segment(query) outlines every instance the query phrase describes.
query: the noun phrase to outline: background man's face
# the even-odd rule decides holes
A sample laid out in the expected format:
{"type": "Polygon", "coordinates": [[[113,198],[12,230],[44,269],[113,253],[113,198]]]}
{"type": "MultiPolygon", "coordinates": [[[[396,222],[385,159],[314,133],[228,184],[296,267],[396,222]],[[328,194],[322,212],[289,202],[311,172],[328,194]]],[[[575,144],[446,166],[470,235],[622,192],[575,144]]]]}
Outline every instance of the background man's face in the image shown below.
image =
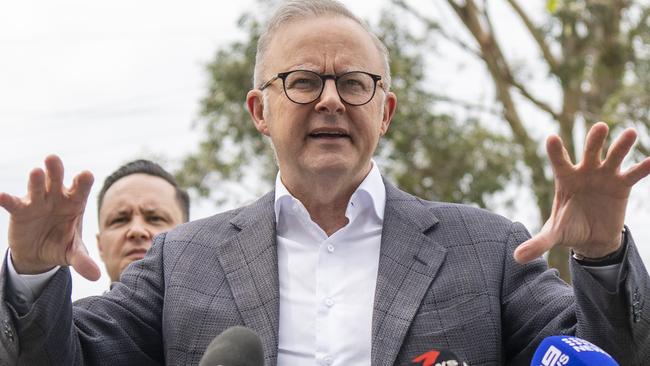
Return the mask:
{"type": "Polygon", "coordinates": [[[143,258],[147,250],[152,246],[152,238],[157,234],[171,229],[183,222],[183,214],[176,197],[175,188],[162,178],[145,174],[132,174],[118,180],[106,191],[99,214],[99,233],[96,235],[101,258],[105,263],[107,271],[112,281],[117,281],[124,268],[133,261],[143,258]]]}
{"type": "MultiPolygon", "coordinates": [[[[314,102],[306,105],[296,104],[283,95],[282,83],[279,79],[267,89],[269,94],[263,121],[256,126],[263,133],[270,136],[276,151],[283,178],[298,175],[303,176],[349,176],[362,177],[368,172],[370,159],[380,138],[387,130],[395,103],[392,93],[387,94],[379,88],[370,102],[362,106],[351,106],[342,102],[331,79],[327,81],[321,97],[314,102]]],[[[304,69],[323,74],[340,74],[350,71],[361,71],[384,75],[382,57],[369,35],[361,26],[349,19],[341,17],[320,17],[287,24],[277,31],[270,43],[266,58],[264,75],[268,79],[279,72],[304,69]]]]}

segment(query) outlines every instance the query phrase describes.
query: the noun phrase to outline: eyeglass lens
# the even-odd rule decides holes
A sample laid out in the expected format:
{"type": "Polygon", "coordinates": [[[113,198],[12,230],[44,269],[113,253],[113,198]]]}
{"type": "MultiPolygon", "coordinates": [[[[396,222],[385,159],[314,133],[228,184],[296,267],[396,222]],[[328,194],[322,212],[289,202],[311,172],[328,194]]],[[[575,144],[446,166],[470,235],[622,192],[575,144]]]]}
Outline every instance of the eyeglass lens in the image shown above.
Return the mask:
{"type": "MultiPolygon", "coordinates": [[[[319,74],[309,71],[300,70],[289,73],[284,80],[284,86],[286,94],[293,102],[306,104],[315,101],[321,94],[323,87],[323,80],[319,74]]],[[[351,105],[359,105],[367,103],[374,96],[375,81],[371,76],[362,72],[351,72],[339,76],[336,81],[336,87],[342,100],[351,105]]]]}

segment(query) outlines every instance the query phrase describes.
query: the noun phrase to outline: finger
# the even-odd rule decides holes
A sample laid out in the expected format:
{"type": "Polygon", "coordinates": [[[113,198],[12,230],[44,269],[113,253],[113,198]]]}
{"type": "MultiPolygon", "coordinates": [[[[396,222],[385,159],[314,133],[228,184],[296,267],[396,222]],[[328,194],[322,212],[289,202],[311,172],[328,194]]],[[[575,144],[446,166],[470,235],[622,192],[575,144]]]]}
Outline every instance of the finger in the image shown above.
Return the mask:
{"type": "Polygon", "coordinates": [[[546,143],[547,153],[551,162],[552,168],[556,175],[562,175],[569,172],[573,169],[573,165],[571,161],[570,157],[561,140],[559,136],[553,135],[548,138],[546,143]]]}
{"type": "Polygon", "coordinates": [[[521,244],[515,249],[514,254],[515,261],[520,264],[524,264],[529,262],[543,255],[547,251],[551,249],[554,245],[554,242],[545,234],[540,233],[521,244]]]}
{"type": "Polygon", "coordinates": [[[624,182],[629,186],[633,186],[635,184],[640,180],[646,177],[650,174],[650,156],[641,162],[636,164],[626,171],[623,175],[624,182]]]}
{"type": "Polygon", "coordinates": [[[61,192],[63,186],[64,168],[63,164],[61,160],[58,156],[54,155],[50,155],[45,158],[46,176],[46,186],[47,192],[61,192]]]}
{"type": "Polygon", "coordinates": [[[609,149],[605,160],[603,163],[603,167],[609,170],[618,170],[625,157],[629,152],[633,145],[636,139],[636,131],[632,129],[627,129],[617,138],[609,149]]]}
{"type": "Polygon", "coordinates": [[[101,277],[100,271],[98,266],[95,262],[88,254],[85,250],[85,247],[81,246],[70,255],[67,261],[75,270],[78,273],[83,277],[91,281],[96,281],[101,277]]]}
{"type": "Polygon", "coordinates": [[[43,170],[39,168],[34,168],[30,173],[28,184],[28,195],[31,201],[35,201],[44,200],[46,190],[45,183],[45,174],[43,170]]]}
{"type": "Polygon", "coordinates": [[[71,198],[77,201],[86,202],[93,184],[94,178],[91,172],[87,171],[84,171],[75,176],[70,191],[71,198]]]}
{"type": "Polygon", "coordinates": [[[602,150],[608,133],[608,126],[602,122],[598,122],[590,129],[586,137],[583,160],[582,165],[591,168],[600,166],[602,150]]]}
{"type": "Polygon", "coordinates": [[[20,207],[21,207],[21,200],[18,198],[6,193],[0,192],[0,207],[2,207],[8,212],[11,214],[20,207]]]}

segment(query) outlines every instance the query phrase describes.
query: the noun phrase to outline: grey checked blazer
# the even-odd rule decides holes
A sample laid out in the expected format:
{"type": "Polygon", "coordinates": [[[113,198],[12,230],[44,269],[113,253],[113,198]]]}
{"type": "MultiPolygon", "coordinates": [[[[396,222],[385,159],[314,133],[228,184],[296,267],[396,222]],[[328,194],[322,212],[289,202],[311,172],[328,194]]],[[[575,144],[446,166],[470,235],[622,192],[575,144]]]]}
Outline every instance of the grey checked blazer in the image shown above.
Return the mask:
{"type": "MultiPolygon", "coordinates": [[[[629,235],[619,290],[610,294],[578,264],[571,264],[575,290],[561,281],[542,259],[523,266],[516,264],[512,257],[514,248],[530,236],[523,226],[482,210],[461,205],[428,202],[405,193],[386,183],[387,198],[372,326],[372,365],[409,365],[412,358],[433,348],[447,348],[463,356],[472,365],[528,365],[536,347],[545,336],[561,334],[573,334],[592,341],[607,350],[623,365],[639,365],[650,359],[650,308],[646,300],[650,290],[650,280],[629,235]]],[[[251,205],[186,224],[158,237],[146,258],[130,266],[116,285],[105,295],[70,303],[71,283],[69,269],[63,268],[54,277],[31,309],[19,309],[14,300],[8,301],[2,273],[3,320],[10,320],[12,340],[0,333],[5,360],[18,356],[20,365],[197,365],[210,340],[232,325],[244,325],[255,330],[262,338],[267,366],[277,363],[279,298],[274,203],[273,191],[251,205]]]]}

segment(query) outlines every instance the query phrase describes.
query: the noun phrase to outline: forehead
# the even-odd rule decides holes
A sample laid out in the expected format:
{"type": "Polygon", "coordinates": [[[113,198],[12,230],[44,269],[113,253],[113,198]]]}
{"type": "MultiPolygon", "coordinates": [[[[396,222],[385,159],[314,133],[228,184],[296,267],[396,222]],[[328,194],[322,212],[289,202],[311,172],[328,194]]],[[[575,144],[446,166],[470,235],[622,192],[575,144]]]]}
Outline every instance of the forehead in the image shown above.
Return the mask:
{"type": "Polygon", "coordinates": [[[281,25],[270,42],[266,57],[267,69],[269,73],[274,73],[302,67],[323,72],[334,72],[338,73],[353,70],[359,70],[382,74],[382,56],[370,35],[362,26],[353,20],[342,16],[323,16],[314,18],[294,21],[281,25]]]}
{"type": "Polygon", "coordinates": [[[139,173],[129,175],[116,181],[105,193],[100,211],[100,217],[105,215],[110,212],[134,206],[151,207],[163,207],[169,209],[178,206],[175,189],[170,183],[160,177],[139,173]]]}

